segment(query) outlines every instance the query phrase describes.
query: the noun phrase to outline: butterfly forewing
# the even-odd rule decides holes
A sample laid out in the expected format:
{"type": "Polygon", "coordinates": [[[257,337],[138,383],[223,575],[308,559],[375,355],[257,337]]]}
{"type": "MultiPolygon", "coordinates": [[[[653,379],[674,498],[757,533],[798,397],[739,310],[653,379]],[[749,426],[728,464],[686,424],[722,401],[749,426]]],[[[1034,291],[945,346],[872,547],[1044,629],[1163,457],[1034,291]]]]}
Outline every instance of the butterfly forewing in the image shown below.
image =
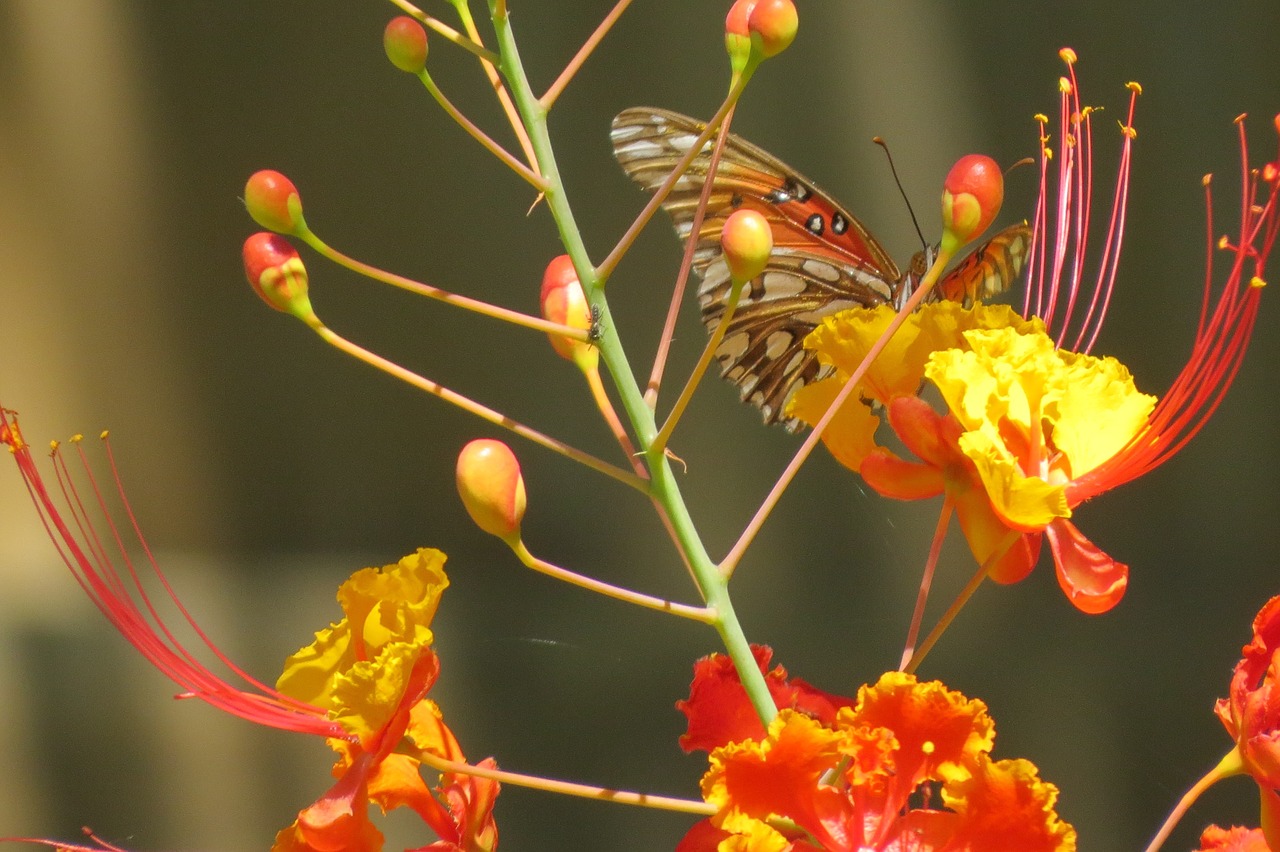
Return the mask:
{"type": "MultiPolygon", "coordinates": [[[[797,389],[829,372],[803,344],[804,338],[828,315],[856,306],[899,304],[919,277],[910,270],[905,278],[878,242],[857,219],[814,184],[771,155],[740,137],[730,135],[722,152],[692,260],[703,281],[698,295],[704,322],[710,330],[720,321],[731,280],[718,243],[724,222],[733,211],[746,207],[760,212],[770,224],[775,248],[767,267],[741,299],[716,355],[725,377],[738,385],[742,398],[760,408],[766,423],[782,422],[793,431],[802,424],[782,417],[787,401],[797,389]]],[[[704,124],[680,114],[653,108],[631,108],[616,116],[611,135],[615,156],[629,176],[647,190],[654,191],[664,183],[704,130],[704,124]]],[[[943,280],[949,291],[982,295],[1005,289],[1017,272],[1000,279],[1001,274],[1020,265],[1026,242],[1013,235],[994,249],[983,247],[943,280]]],[[[711,143],[707,143],[677,182],[662,206],[672,217],[679,237],[687,240],[709,167],[711,143]]]]}

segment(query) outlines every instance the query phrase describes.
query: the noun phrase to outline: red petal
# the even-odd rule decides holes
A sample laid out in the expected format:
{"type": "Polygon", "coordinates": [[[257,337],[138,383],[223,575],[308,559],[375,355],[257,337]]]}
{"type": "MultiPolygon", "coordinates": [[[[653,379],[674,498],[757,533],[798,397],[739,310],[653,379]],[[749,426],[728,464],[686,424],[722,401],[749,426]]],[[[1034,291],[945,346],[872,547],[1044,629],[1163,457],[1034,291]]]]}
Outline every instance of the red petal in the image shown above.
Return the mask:
{"type": "Polygon", "coordinates": [[[944,479],[941,469],[924,464],[905,461],[884,448],[876,448],[864,459],[858,471],[866,483],[882,496],[902,500],[926,499],[941,494],[944,487],[944,479]]]}
{"type": "Polygon", "coordinates": [[[1068,520],[1060,518],[1055,520],[1045,529],[1055,561],[1059,583],[1073,605],[1085,613],[1100,614],[1114,607],[1124,595],[1128,580],[1128,566],[1113,559],[1091,542],[1068,520]]]}

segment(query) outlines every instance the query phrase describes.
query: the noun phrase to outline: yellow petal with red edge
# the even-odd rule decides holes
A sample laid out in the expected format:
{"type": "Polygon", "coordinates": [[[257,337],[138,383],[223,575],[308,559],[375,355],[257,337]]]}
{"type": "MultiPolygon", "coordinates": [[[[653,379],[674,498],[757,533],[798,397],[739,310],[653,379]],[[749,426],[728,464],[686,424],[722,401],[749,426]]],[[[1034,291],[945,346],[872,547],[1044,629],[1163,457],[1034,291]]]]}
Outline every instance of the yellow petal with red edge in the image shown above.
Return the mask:
{"type": "Polygon", "coordinates": [[[949,484],[957,515],[963,534],[978,565],[987,565],[987,575],[996,582],[1003,584],[1016,583],[1028,576],[1038,562],[1042,538],[1040,534],[1021,533],[1011,529],[995,514],[985,491],[980,484],[971,485],[961,481],[954,481],[949,484]]]}
{"type": "Polygon", "coordinates": [[[1052,485],[1037,476],[1026,476],[995,428],[985,425],[980,429],[963,433],[959,438],[959,447],[973,462],[993,508],[1005,524],[1014,529],[1026,532],[1038,532],[1054,520],[1072,516],[1064,485],[1052,485]]]}
{"type": "MultiPolygon", "coordinates": [[[[856,472],[865,457],[877,447],[873,438],[881,421],[859,397],[856,391],[849,396],[823,432],[821,438],[825,446],[838,461],[856,472]]],[[[798,419],[813,426],[823,417],[845,384],[842,379],[832,377],[801,387],[789,401],[785,412],[786,416],[798,419]]]]}
{"type": "Polygon", "coordinates": [[[1097,614],[1108,611],[1120,601],[1126,591],[1129,571],[1128,566],[1113,559],[1091,542],[1070,521],[1058,520],[1046,528],[1060,586],[1077,609],[1090,614],[1097,614]]]}
{"type": "Polygon", "coordinates": [[[946,781],[942,793],[944,803],[960,816],[948,848],[965,849],[1008,849],[1020,852],[1073,852],[1076,848],[1076,833],[1073,827],[1059,818],[1054,808],[1059,793],[1055,786],[1040,780],[1035,765],[1023,759],[994,761],[982,753],[967,769],[949,767],[944,770],[946,781]]]}

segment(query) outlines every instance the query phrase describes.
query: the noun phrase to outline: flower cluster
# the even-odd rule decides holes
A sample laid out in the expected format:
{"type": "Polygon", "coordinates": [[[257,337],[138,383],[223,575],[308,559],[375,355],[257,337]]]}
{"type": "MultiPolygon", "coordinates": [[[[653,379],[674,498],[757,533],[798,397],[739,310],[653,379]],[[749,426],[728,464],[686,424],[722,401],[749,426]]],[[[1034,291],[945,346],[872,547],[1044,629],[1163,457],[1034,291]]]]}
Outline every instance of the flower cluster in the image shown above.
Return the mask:
{"type": "MultiPolygon", "coordinates": [[[[693,828],[677,849],[681,852],[739,849],[777,852],[964,849],[1075,850],[1076,834],[1054,811],[1058,788],[1039,779],[1034,765],[1024,760],[991,760],[995,726],[981,701],[969,699],[937,682],[921,682],[911,675],[893,671],[859,690],[856,701],[823,693],[800,680],[789,681],[781,666],[766,673],[781,710],[765,730],[751,714],[728,659],[714,655],[697,663],[689,700],[678,704],[690,721],[681,746],[710,752],[710,767],[702,781],[703,796],[717,808],[713,816],[693,828]]],[[[757,647],[756,659],[764,672],[772,651],[757,647]]]]}
{"type": "MultiPolygon", "coordinates": [[[[654,195],[602,261],[591,261],[557,165],[546,116],[629,2],[621,0],[541,96],[533,92],[518,55],[506,0],[489,2],[496,50],[483,43],[465,0],[452,0],[460,30],[397,0],[404,12],[383,31],[383,48],[393,67],[418,80],[445,113],[525,184],[554,221],[562,241],[542,273],[538,316],[487,303],[362,263],[327,245],[304,219],[301,193],[287,176],[267,168],[249,177],[243,199],[260,231],[243,242],[244,272],[259,298],[351,357],[639,493],[652,504],[698,599],[685,604],[608,583],[537,557],[524,538],[530,499],[515,451],[496,438],[476,437],[456,456],[456,492],[475,526],[501,540],[521,564],[557,581],[712,630],[725,648],[696,662],[679,747],[708,754],[699,797],[673,798],[499,770],[493,758],[470,763],[430,693],[441,674],[432,627],[446,586],[445,554],[426,547],[384,567],[359,569],[337,591],[343,617],[290,657],[274,686],[252,678],[216,647],[182,603],[137,533],[152,577],[135,565],[77,437],[84,474],[74,473],[60,444],[51,449],[56,485],[47,485],[13,413],[0,408],[0,431],[53,543],[76,581],[120,634],[183,692],[251,723],[324,738],[337,755],[329,788],[274,837],[273,852],[380,852],[385,841],[369,810],[408,809],[436,839],[418,852],[493,852],[499,844],[494,808],[502,785],[681,812],[696,818],[677,852],[1072,852],[1077,832],[1056,813],[1059,792],[1028,759],[994,758],[995,728],[983,702],[915,674],[928,651],[983,578],[1014,584],[1032,572],[1047,541],[1061,587],[1075,608],[1096,615],[1116,606],[1128,588],[1129,568],[1092,543],[1072,520],[1078,506],[1163,464],[1199,431],[1227,392],[1248,348],[1280,223],[1280,158],[1253,169],[1241,117],[1242,194],[1237,232],[1209,247],[1229,257],[1225,276],[1205,271],[1202,309],[1187,362],[1163,396],[1144,393],[1123,362],[1092,353],[1117,281],[1139,86],[1131,83],[1115,192],[1093,279],[1086,280],[1092,209],[1092,109],[1081,102],[1073,52],[1064,48],[1056,142],[1040,116],[1040,197],[1030,216],[961,256],[1000,216],[1004,170],[984,154],[963,156],[941,184],[942,237],[901,272],[861,223],[776,158],[728,132],[743,91],[760,66],[792,45],[800,22],[792,0],[734,0],[725,19],[729,92],[706,123],[660,109],[627,109],[610,134],[622,168],[654,195]],[[942,497],[942,508],[901,665],[845,698],[788,675],[766,646],[751,643],[734,607],[729,581],[774,505],[819,441],[881,496],[905,500],[942,497]],[[551,352],[577,367],[619,454],[613,463],[572,446],[356,344],[323,322],[311,300],[311,278],[295,242],[360,275],[549,338],[551,352]],[[769,420],[813,428],[727,556],[712,559],[681,491],[670,440],[713,360],[769,420]],[[660,207],[670,211],[687,246],[648,382],[641,388],[613,321],[604,285],[660,207]],[[428,29],[477,60],[520,149],[505,149],[447,99],[428,67],[428,29]],[[980,568],[922,645],[915,643],[934,566],[953,513],[980,568]],[[699,299],[710,338],[663,420],[656,415],[667,359],[689,272],[703,275],[699,299]],[[1026,270],[1022,308],[989,303],[1026,270]],[[199,654],[181,643],[166,619],[173,611],[205,647],[199,654]]],[[[1216,713],[1234,741],[1226,757],[1183,796],[1149,849],[1156,850],[1203,789],[1229,776],[1249,775],[1261,790],[1261,828],[1206,828],[1201,851],[1280,849],[1280,602],[1266,603],[1216,713]]],[[[29,841],[78,852],[122,852],[91,834],[95,846],[29,841]]],[[[130,529],[138,531],[103,433],[106,452],[130,529]]]]}

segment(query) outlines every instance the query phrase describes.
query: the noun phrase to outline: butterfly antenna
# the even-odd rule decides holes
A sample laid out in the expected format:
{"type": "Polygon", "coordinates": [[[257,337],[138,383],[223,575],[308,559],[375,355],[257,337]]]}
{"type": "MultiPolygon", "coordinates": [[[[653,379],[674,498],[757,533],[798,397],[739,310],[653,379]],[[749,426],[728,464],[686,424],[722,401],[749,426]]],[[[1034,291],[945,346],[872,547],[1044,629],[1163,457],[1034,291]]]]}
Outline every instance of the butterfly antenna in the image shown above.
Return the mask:
{"type": "Polygon", "coordinates": [[[906,206],[922,246],[927,246],[911,203],[905,192],[898,175],[887,142],[877,135],[872,141],[883,149],[889,164],[893,177],[906,206]]]}

